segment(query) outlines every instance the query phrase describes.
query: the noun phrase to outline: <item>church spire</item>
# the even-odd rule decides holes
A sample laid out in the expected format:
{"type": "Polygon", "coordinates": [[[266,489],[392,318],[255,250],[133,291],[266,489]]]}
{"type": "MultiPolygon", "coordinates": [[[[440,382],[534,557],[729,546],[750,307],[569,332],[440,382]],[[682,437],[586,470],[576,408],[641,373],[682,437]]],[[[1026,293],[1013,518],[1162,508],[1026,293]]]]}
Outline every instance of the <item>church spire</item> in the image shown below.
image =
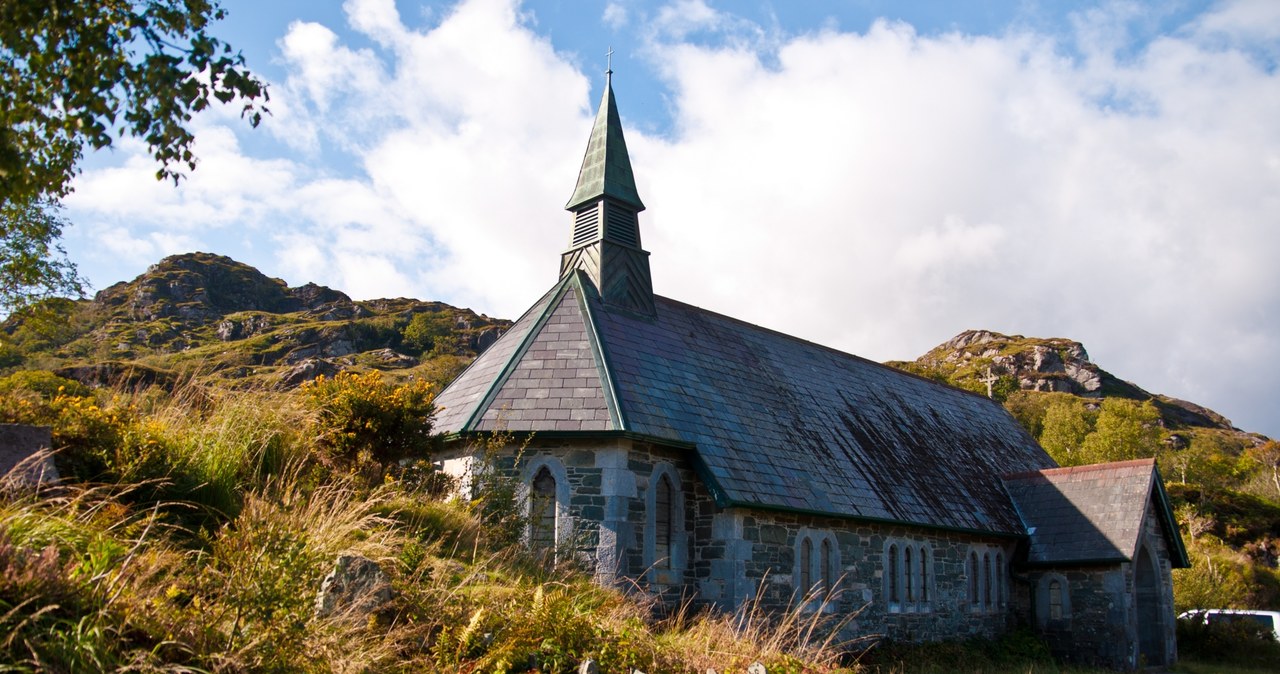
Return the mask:
{"type": "Polygon", "coordinates": [[[606,84],[579,175],[575,190],[565,209],[573,210],[589,201],[606,196],[631,206],[638,212],[645,208],[639,197],[611,84],[612,70],[606,71],[606,84]]]}
{"type": "Polygon", "coordinates": [[[638,215],[645,207],[639,197],[611,84],[611,67],[606,73],[605,87],[574,192],[565,208],[574,215],[570,248],[561,256],[561,278],[581,268],[594,283],[604,303],[649,315],[654,313],[653,293],[647,252],[641,248],[638,215]]]}

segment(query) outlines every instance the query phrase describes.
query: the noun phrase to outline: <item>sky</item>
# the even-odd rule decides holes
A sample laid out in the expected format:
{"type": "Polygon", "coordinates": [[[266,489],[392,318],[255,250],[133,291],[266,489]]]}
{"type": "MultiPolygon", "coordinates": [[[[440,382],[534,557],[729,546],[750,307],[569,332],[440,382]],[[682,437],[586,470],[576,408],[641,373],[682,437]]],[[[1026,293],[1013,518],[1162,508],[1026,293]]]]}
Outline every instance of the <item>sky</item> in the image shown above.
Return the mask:
{"type": "Polygon", "coordinates": [[[1269,0],[1213,2],[950,2],[706,0],[350,0],[339,2],[223,0],[230,17],[215,28],[270,85],[270,117],[251,130],[234,105],[207,110],[193,120],[200,166],[177,186],[158,182],[145,146],[128,139],[88,157],[68,204],[67,252],[97,289],[133,278],[166,255],[197,251],[228,255],[295,286],[314,281],[362,299],[402,296],[441,301],[514,320],[554,282],[571,227],[564,205],[573,190],[612,49],[613,83],[642,200],[641,228],[657,293],[872,359],[912,359],[967,328],[1078,340],[1098,365],[1149,390],[1208,405],[1244,429],[1280,436],[1280,3],[1269,0]]]}

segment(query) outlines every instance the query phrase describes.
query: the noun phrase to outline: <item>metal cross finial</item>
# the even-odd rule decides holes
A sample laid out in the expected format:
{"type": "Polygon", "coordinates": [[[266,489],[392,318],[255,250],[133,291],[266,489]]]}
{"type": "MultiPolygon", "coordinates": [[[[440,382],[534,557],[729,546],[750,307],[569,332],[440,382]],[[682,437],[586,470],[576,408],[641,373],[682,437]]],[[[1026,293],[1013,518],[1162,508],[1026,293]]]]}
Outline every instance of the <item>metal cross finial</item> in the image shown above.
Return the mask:
{"type": "Polygon", "coordinates": [[[614,51],[610,45],[606,55],[607,59],[607,69],[606,74],[611,75],[613,71],[611,67],[611,58],[614,53],[614,51]]]}

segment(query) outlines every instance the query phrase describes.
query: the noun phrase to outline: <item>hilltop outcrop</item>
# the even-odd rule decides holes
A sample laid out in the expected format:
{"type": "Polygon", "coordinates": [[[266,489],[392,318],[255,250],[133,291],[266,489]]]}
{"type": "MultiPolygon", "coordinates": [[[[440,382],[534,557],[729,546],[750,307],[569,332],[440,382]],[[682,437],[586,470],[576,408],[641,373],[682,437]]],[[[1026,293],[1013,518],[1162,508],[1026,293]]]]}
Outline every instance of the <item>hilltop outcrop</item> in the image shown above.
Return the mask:
{"type": "Polygon", "coordinates": [[[441,303],[402,298],[355,301],[340,291],[312,283],[296,287],[228,257],[203,252],[166,257],[133,280],[117,283],[99,292],[93,299],[49,304],[58,316],[38,322],[12,316],[0,326],[7,339],[9,365],[33,364],[84,377],[96,386],[117,381],[128,386],[137,372],[180,374],[233,385],[295,386],[320,374],[330,375],[343,370],[377,369],[405,376],[425,376],[437,381],[446,381],[507,329],[511,323],[441,303]],[[419,315],[418,324],[430,325],[427,334],[405,339],[406,331],[419,315]]]}

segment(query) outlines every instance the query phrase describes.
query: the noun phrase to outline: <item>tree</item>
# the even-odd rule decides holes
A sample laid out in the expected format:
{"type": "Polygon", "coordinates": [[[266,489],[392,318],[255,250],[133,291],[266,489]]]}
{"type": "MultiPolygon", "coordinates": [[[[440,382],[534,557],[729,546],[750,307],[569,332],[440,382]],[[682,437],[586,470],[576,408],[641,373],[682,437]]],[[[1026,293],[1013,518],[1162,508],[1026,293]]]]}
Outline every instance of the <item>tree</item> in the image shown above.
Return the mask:
{"type": "Polygon", "coordinates": [[[224,103],[237,99],[243,102],[242,113],[254,127],[262,120],[258,102],[267,100],[266,86],[245,69],[242,55],[208,32],[210,23],[226,16],[215,0],[0,0],[0,91],[6,104],[0,110],[0,200],[21,202],[66,195],[86,145],[96,150],[111,145],[115,134],[142,137],[160,165],[157,178],[179,180],[183,166],[194,169],[197,161],[190,148],[194,137],[186,125],[194,113],[208,107],[214,99],[224,103]]]}
{"type": "Polygon", "coordinates": [[[1246,451],[1247,456],[1257,463],[1267,476],[1270,486],[1274,487],[1276,497],[1280,498],[1280,442],[1270,440],[1246,451]]]}
{"type": "Polygon", "coordinates": [[[1089,463],[1127,460],[1155,456],[1160,446],[1161,430],[1159,412],[1150,401],[1141,402],[1113,397],[1104,399],[1093,431],[1085,439],[1081,448],[1082,455],[1089,463]]]}
{"type": "Polygon", "coordinates": [[[1079,399],[1068,395],[1053,400],[1045,411],[1039,443],[1062,466],[1078,465],[1084,462],[1079,451],[1090,431],[1085,404],[1079,399]]]}
{"type": "Polygon", "coordinates": [[[254,127],[260,122],[267,87],[245,69],[242,55],[208,32],[210,24],[226,15],[215,0],[0,0],[0,171],[0,313],[13,310],[55,293],[82,293],[83,283],[57,242],[66,223],[58,214],[57,200],[69,192],[85,148],[100,149],[111,145],[115,136],[131,135],[145,140],[160,166],[156,178],[178,181],[184,168],[195,169],[197,160],[190,148],[195,138],[187,126],[193,114],[215,102],[241,101],[243,114],[254,127]]]}
{"type": "Polygon", "coordinates": [[[66,225],[57,202],[48,199],[0,204],[0,226],[3,234],[0,238],[0,313],[20,309],[51,297],[63,295],[83,295],[85,284],[57,241],[66,225]]]}

